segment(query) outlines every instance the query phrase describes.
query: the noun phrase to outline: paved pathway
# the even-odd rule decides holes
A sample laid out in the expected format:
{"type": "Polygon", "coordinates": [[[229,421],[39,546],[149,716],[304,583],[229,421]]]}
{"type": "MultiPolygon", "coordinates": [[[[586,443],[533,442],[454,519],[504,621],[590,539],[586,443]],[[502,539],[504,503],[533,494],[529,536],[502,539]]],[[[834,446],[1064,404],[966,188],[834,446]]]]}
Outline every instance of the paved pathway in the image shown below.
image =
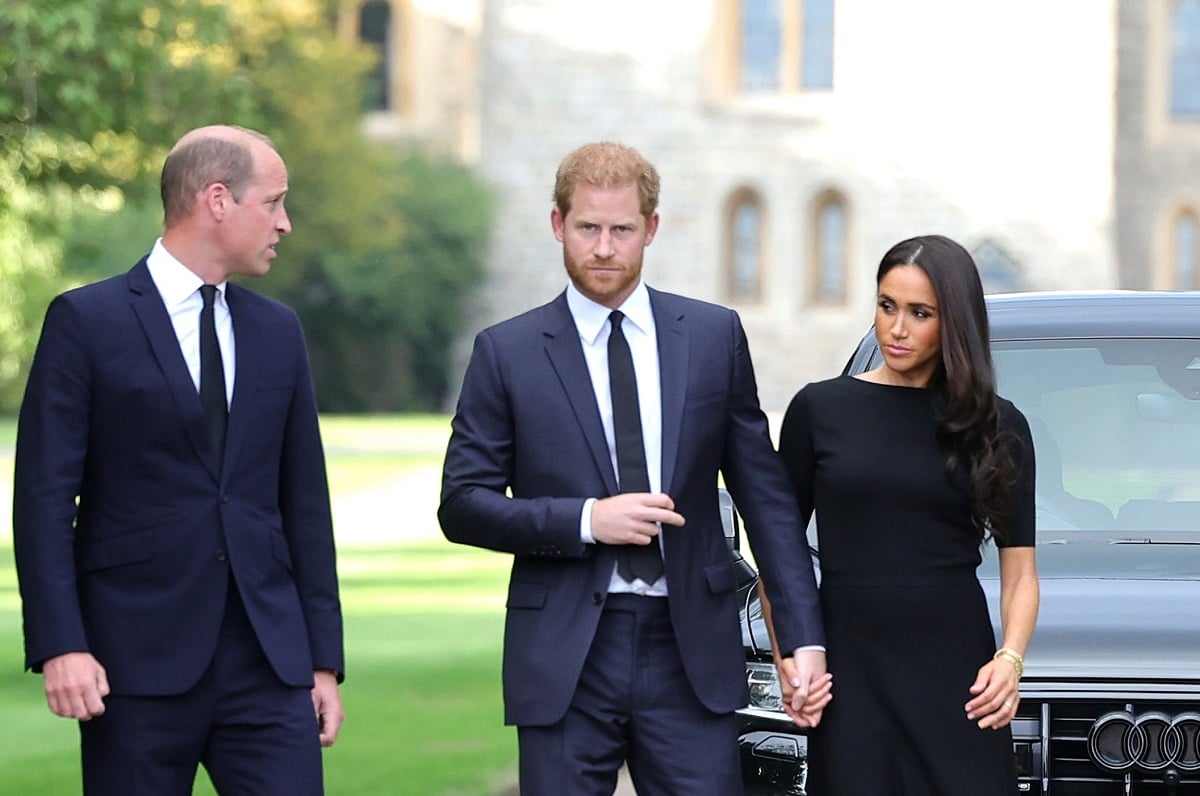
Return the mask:
{"type": "Polygon", "coordinates": [[[334,497],[332,503],[337,544],[341,546],[394,544],[400,542],[429,541],[443,538],[437,523],[436,514],[440,490],[440,465],[413,469],[396,479],[365,490],[334,497]]]}
{"type": "MultiPolygon", "coordinates": [[[[622,768],[617,787],[612,796],[636,796],[636,792],[629,778],[626,770],[622,768]]],[[[520,796],[520,791],[516,785],[512,785],[502,790],[493,796],[520,796]]]]}
{"type": "MultiPolygon", "coordinates": [[[[366,546],[404,542],[434,541],[443,538],[435,518],[440,490],[440,463],[436,466],[415,468],[398,478],[369,489],[333,498],[333,508],[337,546],[366,546]]],[[[637,796],[627,774],[623,768],[614,796],[637,796]]],[[[495,796],[520,796],[513,774],[514,783],[501,789],[495,796]]]]}

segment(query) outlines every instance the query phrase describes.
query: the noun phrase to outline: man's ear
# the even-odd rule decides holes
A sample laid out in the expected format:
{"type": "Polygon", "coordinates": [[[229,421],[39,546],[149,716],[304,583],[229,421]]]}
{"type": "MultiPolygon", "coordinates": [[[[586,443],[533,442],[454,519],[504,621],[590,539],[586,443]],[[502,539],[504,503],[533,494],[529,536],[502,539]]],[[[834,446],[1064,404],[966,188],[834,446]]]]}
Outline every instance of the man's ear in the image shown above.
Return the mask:
{"type": "Polygon", "coordinates": [[[201,199],[212,218],[218,222],[222,221],[233,198],[228,188],[222,183],[216,182],[207,186],[201,194],[201,199]]]}
{"type": "Polygon", "coordinates": [[[650,245],[654,238],[659,224],[659,214],[655,212],[647,219],[645,245],[650,245]]]}
{"type": "Polygon", "coordinates": [[[557,206],[554,206],[551,212],[551,219],[554,235],[557,241],[564,242],[565,230],[565,218],[557,206]]]}

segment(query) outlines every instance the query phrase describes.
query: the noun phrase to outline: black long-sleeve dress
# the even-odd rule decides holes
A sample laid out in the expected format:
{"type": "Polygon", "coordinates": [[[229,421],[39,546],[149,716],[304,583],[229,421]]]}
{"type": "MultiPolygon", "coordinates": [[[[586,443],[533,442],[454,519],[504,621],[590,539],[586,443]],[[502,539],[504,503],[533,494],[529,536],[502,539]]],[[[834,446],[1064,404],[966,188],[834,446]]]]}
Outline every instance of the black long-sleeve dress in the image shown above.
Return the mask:
{"type": "MultiPolygon", "coordinates": [[[[997,644],[976,570],[982,560],[964,478],[948,478],[937,439],[936,391],[884,385],[845,376],[808,385],[794,397],[781,428],[780,449],[806,518],[815,510],[818,526],[828,667],[834,676],[834,697],[809,742],[809,792],[818,796],[888,796],[894,794],[941,796],[1011,796],[1016,788],[1010,730],[982,730],[963,710],[979,668],[991,659],[997,644]]],[[[1000,400],[1000,421],[1019,471],[1007,545],[1034,545],[1033,446],[1026,419],[1009,401],[1000,400]]]]}

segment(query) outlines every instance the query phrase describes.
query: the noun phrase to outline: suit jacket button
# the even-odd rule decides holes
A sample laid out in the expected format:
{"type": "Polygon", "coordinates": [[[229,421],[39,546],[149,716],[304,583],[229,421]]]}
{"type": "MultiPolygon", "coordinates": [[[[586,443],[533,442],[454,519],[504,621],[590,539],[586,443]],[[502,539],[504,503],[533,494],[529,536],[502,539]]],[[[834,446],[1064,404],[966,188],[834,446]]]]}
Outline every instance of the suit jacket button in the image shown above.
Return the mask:
{"type": "Polygon", "coordinates": [[[224,563],[227,561],[227,557],[226,552],[220,551],[215,554],[215,560],[220,563],[224,563]]]}
{"type": "Polygon", "coordinates": [[[597,605],[601,605],[604,600],[603,595],[599,592],[594,592],[592,597],[593,603],[597,605]]]}

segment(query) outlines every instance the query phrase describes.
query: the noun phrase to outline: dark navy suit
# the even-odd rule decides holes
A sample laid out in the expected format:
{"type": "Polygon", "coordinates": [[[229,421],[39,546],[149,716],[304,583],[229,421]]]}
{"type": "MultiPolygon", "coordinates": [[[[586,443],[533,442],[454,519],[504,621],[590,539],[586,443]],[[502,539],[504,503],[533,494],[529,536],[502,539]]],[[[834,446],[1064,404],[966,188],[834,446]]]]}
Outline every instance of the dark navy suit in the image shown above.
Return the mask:
{"type": "MultiPolygon", "coordinates": [[[[514,554],[508,597],[503,672],[506,723],[522,726],[546,726],[562,720],[575,693],[606,601],[617,548],[581,542],[580,517],[585,500],[618,494],[617,483],[579,336],[564,294],[552,302],[479,333],[464,379],[445,463],[440,521],[449,540],[514,554]]],[[[703,707],[716,714],[729,713],[747,703],[734,574],[718,511],[718,470],[743,515],[754,552],[769,585],[775,623],[783,649],[823,643],[813,570],[796,506],[759,405],[745,334],[734,311],[651,289],[660,365],[662,436],[662,491],[670,495],[687,525],[662,529],[670,621],[683,663],[683,676],[703,707]]]]}
{"type": "Polygon", "coordinates": [[[23,605],[27,666],[37,672],[45,660],[70,651],[90,651],[106,670],[113,696],[152,697],[183,694],[197,684],[215,659],[231,592],[244,606],[244,615],[271,670],[284,686],[311,687],[314,669],[344,670],[341,622],[328,494],[314,396],[303,335],[293,311],[232,282],[225,288],[236,344],[236,371],[223,463],[206,442],[202,407],[167,312],[144,261],[125,274],[60,295],[49,307],[20,415],[14,498],[14,541],[23,605]]]}

